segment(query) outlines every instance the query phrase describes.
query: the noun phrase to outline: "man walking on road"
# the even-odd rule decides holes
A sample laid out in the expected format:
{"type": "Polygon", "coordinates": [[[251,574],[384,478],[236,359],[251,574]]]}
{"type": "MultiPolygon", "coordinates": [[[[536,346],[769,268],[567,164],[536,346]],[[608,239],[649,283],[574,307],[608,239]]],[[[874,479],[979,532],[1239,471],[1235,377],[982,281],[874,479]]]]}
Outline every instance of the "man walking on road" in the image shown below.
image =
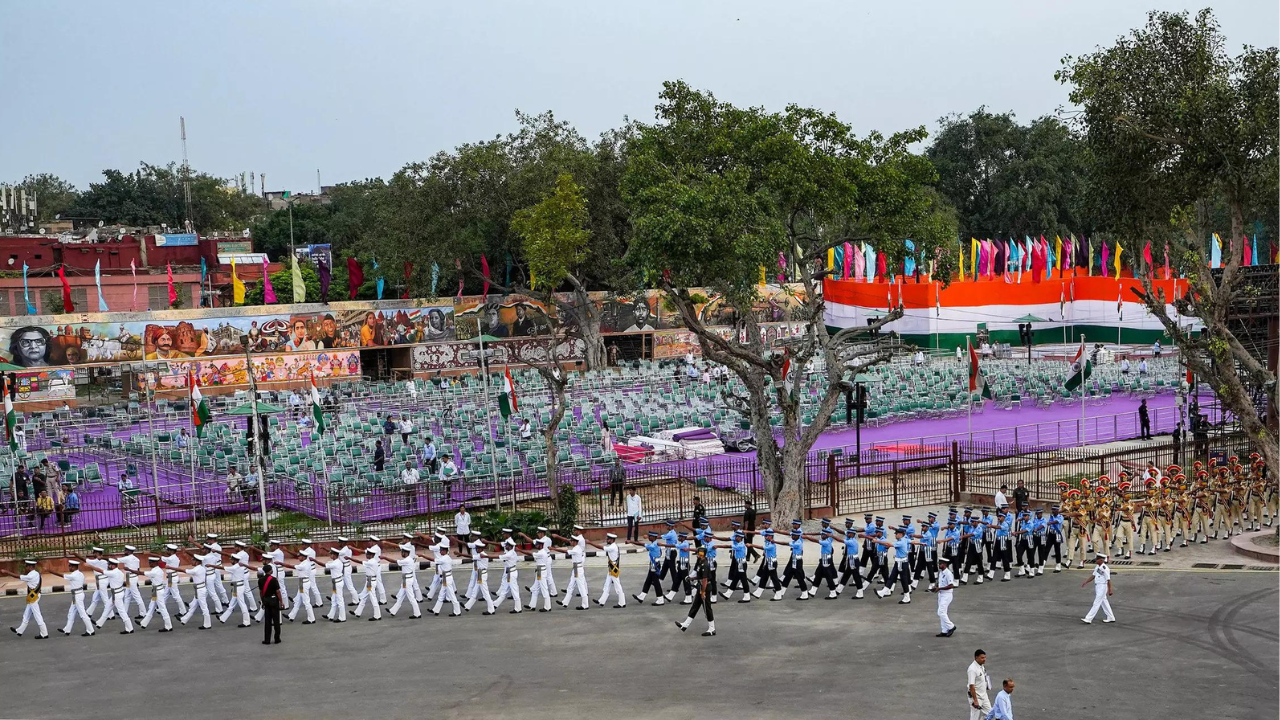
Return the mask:
{"type": "Polygon", "coordinates": [[[991,710],[991,706],[988,696],[990,683],[985,666],[986,654],[982,649],[977,649],[974,654],[974,660],[969,667],[967,673],[967,692],[970,705],[970,720],[984,720],[991,710]]]}
{"type": "Polygon", "coordinates": [[[938,604],[937,613],[940,623],[940,632],[935,637],[952,637],[957,626],[950,621],[948,610],[953,598],[953,593],[956,586],[955,578],[950,566],[949,558],[944,557],[939,559],[940,571],[936,591],[938,595],[938,604]]]}
{"type": "Polygon", "coordinates": [[[1014,690],[1015,684],[1012,679],[1006,678],[1002,684],[1002,689],[998,694],[990,712],[987,715],[985,720],[1014,720],[1011,702],[1011,695],[1014,690]]]}
{"type": "Polygon", "coordinates": [[[274,644],[280,644],[281,621],[280,617],[281,603],[281,586],[278,579],[274,573],[273,563],[263,563],[262,568],[263,572],[259,577],[259,592],[264,612],[264,637],[263,644],[271,644],[274,630],[274,644]]]}
{"type": "Polygon", "coordinates": [[[1111,572],[1107,564],[1108,556],[1104,554],[1099,554],[1096,559],[1096,565],[1091,577],[1086,579],[1081,587],[1087,585],[1091,580],[1094,584],[1095,596],[1093,604],[1087,615],[1081,620],[1086,624],[1091,624],[1098,611],[1102,609],[1104,615],[1103,622],[1108,623],[1116,622],[1108,598],[1112,595],[1113,591],[1110,580],[1111,572]]]}

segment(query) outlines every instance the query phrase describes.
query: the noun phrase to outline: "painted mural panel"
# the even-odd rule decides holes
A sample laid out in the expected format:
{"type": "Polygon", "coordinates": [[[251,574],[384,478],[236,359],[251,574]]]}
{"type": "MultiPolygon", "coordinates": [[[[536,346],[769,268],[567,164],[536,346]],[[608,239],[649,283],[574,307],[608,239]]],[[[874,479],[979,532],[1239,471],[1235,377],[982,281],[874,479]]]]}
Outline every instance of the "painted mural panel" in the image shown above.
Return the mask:
{"type": "MultiPolygon", "coordinates": [[[[351,350],[289,353],[253,357],[254,376],[257,383],[303,381],[314,375],[315,379],[353,378],[361,376],[359,351],[351,350]]],[[[223,358],[176,360],[160,363],[157,370],[136,374],[138,389],[143,389],[146,383],[154,383],[157,390],[170,390],[186,388],[188,370],[197,375],[205,387],[248,386],[247,361],[242,357],[223,358]]]]}
{"type": "Polygon", "coordinates": [[[469,340],[482,334],[499,339],[536,336],[547,333],[546,321],[543,315],[547,308],[542,303],[523,295],[513,294],[504,296],[492,295],[487,298],[469,297],[456,300],[454,306],[454,315],[456,326],[456,339],[469,340]]]}

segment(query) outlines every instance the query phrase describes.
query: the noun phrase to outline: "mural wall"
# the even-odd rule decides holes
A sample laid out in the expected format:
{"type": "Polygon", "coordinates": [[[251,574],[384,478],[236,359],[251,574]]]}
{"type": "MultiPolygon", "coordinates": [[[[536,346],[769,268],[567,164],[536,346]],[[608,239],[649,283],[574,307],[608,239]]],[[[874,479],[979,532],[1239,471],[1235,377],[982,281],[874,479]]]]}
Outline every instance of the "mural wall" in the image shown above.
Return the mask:
{"type": "MultiPolygon", "coordinates": [[[[264,383],[307,380],[313,374],[316,379],[359,377],[361,372],[359,351],[349,350],[306,352],[253,356],[253,368],[256,383],[264,383]]],[[[186,388],[188,371],[194,372],[204,387],[248,385],[247,362],[243,356],[219,359],[197,360],[177,360],[161,363],[156,371],[136,374],[137,389],[141,390],[150,382],[158,391],[186,388]]]]}

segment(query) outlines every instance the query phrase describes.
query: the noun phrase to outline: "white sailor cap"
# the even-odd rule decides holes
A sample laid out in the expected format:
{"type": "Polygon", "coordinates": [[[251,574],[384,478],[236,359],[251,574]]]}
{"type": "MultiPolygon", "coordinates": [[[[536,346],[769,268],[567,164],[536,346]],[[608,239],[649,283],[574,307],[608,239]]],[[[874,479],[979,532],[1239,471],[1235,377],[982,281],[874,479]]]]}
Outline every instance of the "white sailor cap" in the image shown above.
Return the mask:
{"type": "Polygon", "coordinates": [[[373,555],[377,553],[377,548],[371,547],[365,549],[366,554],[373,555]]]}
{"type": "Polygon", "coordinates": [[[136,547],[132,545],[126,545],[125,544],[124,549],[127,553],[132,553],[136,551],[136,547]]]}
{"type": "Polygon", "coordinates": [[[350,539],[345,536],[339,536],[335,539],[339,542],[343,543],[347,543],[350,539]]]}
{"type": "Polygon", "coordinates": [[[245,542],[237,540],[234,543],[235,546],[241,548],[247,548],[247,544],[245,542]]]}
{"type": "Polygon", "coordinates": [[[149,556],[147,561],[157,563],[161,562],[161,558],[157,556],[149,556]]]}
{"type": "Polygon", "coordinates": [[[502,532],[504,533],[511,534],[514,532],[511,528],[502,528],[502,532]]]}
{"type": "Polygon", "coordinates": [[[411,533],[405,532],[401,535],[404,539],[408,540],[412,540],[415,536],[411,533]]]}
{"type": "Polygon", "coordinates": [[[434,534],[437,538],[438,537],[442,539],[447,539],[448,537],[447,533],[440,529],[437,529],[434,534]]]}
{"type": "Polygon", "coordinates": [[[71,567],[77,567],[81,564],[80,561],[72,559],[74,560],[68,560],[68,565],[71,567]]]}
{"type": "Polygon", "coordinates": [[[102,547],[94,546],[91,549],[92,552],[101,553],[105,553],[105,551],[102,547]]]}
{"type": "Polygon", "coordinates": [[[479,536],[483,534],[478,530],[471,530],[469,535],[475,536],[479,536]]]}
{"type": "Polygon", "coordinates": [[[398,546],[401,551],[407,553],[412,553],[414,550],[414,546],[409,543],[399,544],[398,546]]]}
{"type": "Polygon", "coordinates": [[[611,540],[616,540],[618,536],[614,533],[606,533],[606,538],[610,539],[611,540]]]}
{"type": "Polygon", "coordinates": [[[308,545],[312,544],[312,540],[309,538],[304,538],[299,541],[304,545],[308,545]]]}
{"type": "Polygon", "coordinates": [[[543,526],[539,526],[535,529],[539,532],[543,532],[544,533],[548,532],[547,528],[543,526]]]}
{"type": "Polygon", "coordinates": [[[1104,561],[1109,559],[1109,555],[1108,555],[1104,553],[1100,553],[1096,555],[1097,559],[1099,559],[1104,560],[1104,561]]]}
{"type": "Polygon", "coordinates": [[[169,543],[165,545],[165,548],[170,551],[176,551],[180,548],[175,544],[169,543]]]}
{"type": "Polygon", "coordinates": [[[330,547],[328,550],[329,553],[336,555],[340,555],[340,551],[338,548],[334,547],[330,547]]]}
{"type": "Polygon", "coordinates": [[[369,535],[368,540],[375,543],[381,542],[381,538],[375,535],[369,535]]]}
{"type": "Polygon", "coordinates": [[[206,538],[210,540],[217,540],[219,536],[217,533],[215,533],[209,532],[211,533],[207,533],[206,538]]]}
{"type": "Polygon", "coordinates": [[[580,531],[584,530],[584,527],[576,524],[572,526],[574,530],[580,531]]]}
{"type": "Polygon", "coordinates": [[[114,565],[119,564],[119,560],[115,558],[109,558],[108,560],[108,564],[110,565],[114,565]]]}
{"type": "Polygon", "coordinates": [[[31,566],[35,566],[37,563],[37,561],[33,559],[27,559],[24,561],[26,565],[31,566]]]}
{"type": "Polygon", "coordinates": [[[280,543],[278,540],[272,539],[268,541],[269,546],[270,545],[279,545],[280,543]]]}
{"type": "Polygon", "coordinates": [[[312,548],[304,548],[300,553],[300,555],[310,558],[314,558],[316,554],[312,548]]]}

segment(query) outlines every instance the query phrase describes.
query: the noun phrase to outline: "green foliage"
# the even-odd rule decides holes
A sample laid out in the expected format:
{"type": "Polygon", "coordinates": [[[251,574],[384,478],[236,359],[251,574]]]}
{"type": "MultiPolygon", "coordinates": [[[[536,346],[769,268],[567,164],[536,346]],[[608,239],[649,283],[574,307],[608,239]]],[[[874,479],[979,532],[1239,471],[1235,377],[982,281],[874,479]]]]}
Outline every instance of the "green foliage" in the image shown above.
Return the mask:
{"type": "MultiPolygon", "coordinates": [[[[187,216],[181,168],[172,163],[164,167],[142,163],[138,170],[131,172],[108,169],[103,171],[104,181],[93,184],[66,209],[65,214],[78,217],[98,218],[109,224],[120,224],[144,226],[166,224],[173,228],[181,228],[187,216]]],[[[190,177],[191,195],[190,218],[198,231],[215,230],[240,230],[248,227],[255,217],[265,210],[265,202],[260,198],[229,187],[226,181],[204,173],[193,172],[190,177]]]]}
{"type": "Polygon", "coordinates": [[[938,172],[937,189],[956,210],[962,237],[990,238],[1042,234],[1093,233],[1094,221],[1085,211],[1087,163],[1083,144],[1067,125],[1052,117],[1042,117],[1025,126],[1018,124],[1011,113],[993,114],[981,107],[967,116],[951,115],[941,119],[941,129],[926,153],[938,172]]]}
{"type": "Polygon", "coordinates": [[[508,513],[494,510],[484,512],[476,526],[486,539],[497,541],[502,538],[501,528],[509,528],[517,533],[516,538],[520,542],[518,533],[524,533],[533,538],[538,526],[548,526],[549,518],[545,513],[538,511],[517,511],[508,513]]]}
{"type": "Polygon", "coordinates": [[[1179,208],[1193,203],[1224,204],[1229,210],[1232,238],[1243,232],[1243,216],[1257,211],[1274,228],[1277,198],[1277,129],[1280,119],[1276,47],[1261,49],[1245,46],[1239,55],[1231,56],[1212,12],[1206,8],[1193,18],[1186,13],[1151,12],[1146,25],[1121,38],[1112,46],[1078,58],[1066,57],[1056,77],[1071,88],[1070,101],[1083,108],[1074,121],[1082,132],[1092,159],[1091,176],[1099,191],[1100,207],[1115,231],[1128,236],[1172,235],[1177,229],[1168,222],[1179,208]]]}
{"type": "Polygon", "coordinates": [[[37,205],[37,223],[44,223],[63,215],[75,202],[79,195],[75,187],[68,182],[52,174],[42,173],[24,177],[22,181],[9,186],[35,194],[37,205]]]}
{"type": "Polygon", "coordinates": [[[577,523],[579,510],[579,497],[575,488],[571,485],[563,485],[558,488],[557,499],[557,521],[559,535],[569,535],[573,525],[577,523]]]}
{"type": "Polygon", "coordinates": [[[574,272],[587,255],[590,231],[584,227],[588,220],[588,212],[582,189],[567,172],[557,177],[555,189],[535,205],[517,211],[511,225],[513,231],[524,240],[523,249],[531,275],[531,285],[536,284],[548,289],[554,289],[560,286],[570,272],[574,272]]]}
{"type": "Polygon", "coordinates": [[[627,258],[650,278],[666,276],[675,287],[707,286],[725,294],[734,305],[743,305],[755,296],[760,266],[775,267],[780,253],[794,261],[814,257],[830,243],[844,239],[870,242],[896,262],[905,255],[904,239],[913,238],[922,257],[930,257],[940,246],[955,243],[954,225],[940,212],[929,186],[937,177],[928,159],[911,153],[908,147],[926,137],[922,127],[886,138],[874,132],[861,140],[833,115],[792,105],[780,114],[757,108],[738,108],[680,82],[667,82],[661,94],[655,125],[640,125],[626,146],[627,166],[621,182],[623,196],[631,210],[635,236],[627,258]]]}
{"type": "MultiPolygon", "coordinates": [[[[293,290],[291,269],[287,262],[282,270],[270,274],[270,279],[279,303],[291,303],[293,299],[293,290]]],[[[300,263],[299,267],[306,289],[306,302],[319,302],[321,299],[319,277],[316,269],[311,263],[300,263]]],[[[260,281],[246,283],[245,305],[264,305],[264,284],[260,281]]],[[[330,299],[345,299],[345,295],[339,295],[336,289],[338,279],[333,276],[330,291],[330,299]]],[[[345,264],[343,264],[343,275],[345,280],[345,264]]]]}

